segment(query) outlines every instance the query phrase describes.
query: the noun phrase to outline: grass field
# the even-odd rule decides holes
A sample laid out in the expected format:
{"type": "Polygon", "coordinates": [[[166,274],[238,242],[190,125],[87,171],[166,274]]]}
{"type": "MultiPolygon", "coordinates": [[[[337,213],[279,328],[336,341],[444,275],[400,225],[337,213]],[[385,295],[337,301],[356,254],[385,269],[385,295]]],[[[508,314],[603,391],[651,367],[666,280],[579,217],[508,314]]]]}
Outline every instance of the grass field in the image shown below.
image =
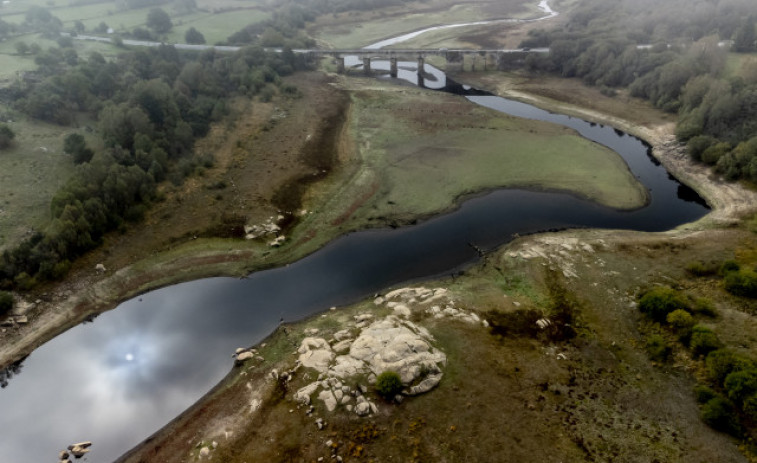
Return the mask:
{"type": "MultiPolygon", "coordinates": [[[[354,229],[369,227],[378,216],[403,221],[450,209],[461,195],[502,187],[521,187],[567,191],[613,207],[631,209],[645,204],[646,193],[617,154],[575,135],[572,131],[550,124],[514,118],[473,106],[463,98],[366,80],[352,79],[345,84],[354,86],[349,132],[358,159],[348,162],[343,175],[351,177],[315,187],[319,197],[329,198],[308,221],[319,221],[354,229]]],[[[308,223],[304,228],[323,228],[323,224],[308,223]]]]}
{"type": "Polygon", "coordinates": [[[63,185],[73,172],[74,166],[70,156],[62,152],[63,140],[68,133],[77,132],[86,135],[90,144],[94,141],[83,130],[63,127],[27,119],[10,111],[4,107],[0,107],[0,114],[11,114],[12,122],[8,124],[16,134],[13,146],[9,149],[0,151],[0,184],[2,191],[0,202],[0,250],[16,242],[25,236],[30,229],[44,227],[50,217],[50,201],[55,192],[63,185]]]}
{"type": "Polygon", "coordinates": [[[383,39],[434,25],[466,22],[499,18],[521,18],[539,16],[531,1],[513,0],[499,3],[485,2],[474,4],[463,3],[459,4],[450,3],[443,0],[422,3],[408,3],[399,10],[386,9],[379,13],[343,13],[331,16],[327,15],[320,17],[310,29],[310,33],[323,44],[336,48],[347,47],[361,47],[383,39]]]}
{"type": "MultiPolygon", "coordinates": [[[[162,6],[171,17],[174,27],[165,38],[170,43],[183,43],[186,30],[193,26],[205,35],[207,43],[212,44],[224,40],[233,33],[252,23],[259,22],[270,18],[270,11],[264,11],[265,5],[260,1],[240,0],[236,1],[216,2],[203,1],[197,2],[198,10],[188,13],[179,13],[169,5],[162,6]]],[[[33,5],[46,7],[63,22],[65,28],[72,28],[75,21],[80,20],[89,32],[103,22],[118,32],[127,32],[137,27],[144,27],[147,15],[151,7],[129,10],[121,10],[116,2],[110,1],[62,7],[51,6],[42,1],[24,2],[23,7],[15,5],[11,8],[0,9],[0,18],[7,22],[19,24],[24,22],[26,8],[33,5]]]]}
{"type": "Polygon", "coordinates": [[[247,25],[264,21],[271,17],[270,13],[255,9],[246,9],[246,10],[222,12],[216,13],[203,13],[189,16],[182,18],[181,24],[174,24],[174,29],[167,35],[167,40],[172,43],[185,43],[184,37],[185,33],[189,28],[193,27],[203,34],[208,44],[214,44],[225,40],[232,34],[242,29],[247,25]]]}

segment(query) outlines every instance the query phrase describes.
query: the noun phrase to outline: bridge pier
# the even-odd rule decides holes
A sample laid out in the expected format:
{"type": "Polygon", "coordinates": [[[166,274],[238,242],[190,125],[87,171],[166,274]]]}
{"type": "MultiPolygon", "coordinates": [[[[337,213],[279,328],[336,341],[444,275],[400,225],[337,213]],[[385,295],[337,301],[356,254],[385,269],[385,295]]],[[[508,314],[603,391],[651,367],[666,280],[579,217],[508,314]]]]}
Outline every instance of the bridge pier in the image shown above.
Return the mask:
{"type": "Polygon", "coordinates": [[[337,62],[337,71],[340,75],[345,73],[345,60],[343,56],[338,56],[335,58],[337,62]]]}
{"type": "Polygon", "coordinates": [[[371,58],[369,57],[363,57],[363,70],[365,74],[370,74],[371,72],[371,58]]]}
{"type": "Polygon", "coordinates": [[[391,56],[390,59],[390,76],[393,78],[397,78],[398,74],[397,57],[395,56],[391,56]]]}

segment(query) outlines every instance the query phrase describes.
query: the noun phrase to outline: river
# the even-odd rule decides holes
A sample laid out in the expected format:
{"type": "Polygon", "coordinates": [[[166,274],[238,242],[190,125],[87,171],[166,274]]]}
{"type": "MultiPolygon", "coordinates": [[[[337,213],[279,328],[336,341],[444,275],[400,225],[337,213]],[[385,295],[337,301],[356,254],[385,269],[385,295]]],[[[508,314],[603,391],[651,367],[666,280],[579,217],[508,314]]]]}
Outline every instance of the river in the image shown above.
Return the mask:
{"type": "MultiPolygon", "coordinates": [[[[254,273],[246,279],[210,278],[176,285],[153,291],[124,303],[90,323],[77,326],[40,347],[24,363],[21,370],[0,393],[0,428],[4,432],[0,453],[7,461],[50,461],[68,444],[84,440],[94,441],[89,461],[110,462],[174,418],[220,381],[231,370],[233,349],[261,342],[282,320],[294,321],[331,308],[352,303],[395,285],[453,274],[476,262],[479,256],[470,243],[488,252],[511,240],[514,235],[559,228],[580,227],[618,228],[653,231],[665,230],[702,217],[708,209],[693,191],[677,182],[649,155],[649,147],[638,139],[611,128],[489,95],[448,80],[441,71],[427,66],[422,85],[462,94],[475,103],[517,116],[545,120],[574,128],[582,135],[619,152],[642,183],[650,189],[650,205],[637,210],[621,212],[566,194],[502,189],[465,201],[457,210],[411,227],[357,232],[338,238],[312,255],[285,267],[254,273]]],[[[418,81],[414,63],[401,63],[400,79],[418,81]]]]}

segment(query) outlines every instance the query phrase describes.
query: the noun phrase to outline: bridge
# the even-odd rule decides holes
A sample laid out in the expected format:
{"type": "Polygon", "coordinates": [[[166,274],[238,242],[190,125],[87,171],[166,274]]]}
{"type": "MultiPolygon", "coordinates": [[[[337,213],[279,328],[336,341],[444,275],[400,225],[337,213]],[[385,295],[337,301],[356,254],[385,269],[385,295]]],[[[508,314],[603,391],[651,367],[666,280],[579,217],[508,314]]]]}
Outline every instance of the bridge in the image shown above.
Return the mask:
{"type": "Polygon", "coordinates": [[[338,72],[345,73],[345,56],[355,56],[362,60],[364,73],[371,74],[371,59],[389,60],[390,64],[390,75],[396,78],[398,69],[397,63],[401,60],[406,61],[418,60],[418,71],[422,70],[427,56],[441,56],[447,61],[447,69],[462,68],[466,55],[471,62],[471,66],[474,70],[477,64],[485,70],[489,68],[500,70],[512,68],[522,65],[527,55],[535,53],[549,53],[549,48],[528,49],[530,48],[510,49],[449,49],[445,48],[431,49],[294,49],[295,53],[304,54],[312,58],[330,56],[336,58],[338,72]]]}
{"type": "MultiPolygon", "coordinates": [[[[356,56],[362,60],[364,73],[371,74],[371,59],[389,60],[391,77],[397,77],[397,60],[417,60],[418,70],[422,71],[426,56],[442,56],[446,61],[448,70],[461,69],[467,56],[473,71],[478,67],[484,70],[491,69],[503,70],[515,68],[521,66],[529,54],[549,52],[549,48],[487,49],[449,49],[445,48],[427,49],[380,49],[362,48],[358,49],[293,49],[294,53],[305,55],[312,59],[330,56],[336,58],[338,71],[343,74],[345,71],[344,56],[356,56]]],[[[234,46],[202,45],[190,44],[167,44],[162,42],[122,39],[123,44],[133,46],[155,47],[169,45],[181,50],[203,51],[213,49],[220,52],[237,52],[242,47],[234,46]]],[[[114,41],[109,37],[92,36],[79,34],[71,37],[78,40],[85,40],[111,43],[114,41]]],[[[279,52],[284,50],[277,48],[269,48],[268,51],[279,52]]],[[[72,36],[67,33],[60,33],[64,36],[72,36]]]]}

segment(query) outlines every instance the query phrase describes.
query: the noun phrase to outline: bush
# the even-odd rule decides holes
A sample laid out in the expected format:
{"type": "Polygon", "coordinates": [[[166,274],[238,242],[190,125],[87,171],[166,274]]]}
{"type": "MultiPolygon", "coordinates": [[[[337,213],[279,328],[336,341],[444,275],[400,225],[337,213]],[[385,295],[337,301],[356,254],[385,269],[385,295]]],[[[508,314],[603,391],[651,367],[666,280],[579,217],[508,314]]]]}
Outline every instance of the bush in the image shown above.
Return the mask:
{"type": "Polygon", "coordinates": [[[730,400],[737,404],[742,404],[746,398],[757,393],[757,369],[751,368],[746,370],[733,372],[728,375],[724,382],[724,388],[730,400]]]}
{"type": "Polygon", "coordinates": [[[732,272],[739,271],[741,266],[736,261],[732,260],[725,260],[721,265],[718,272],[719,275],[724,276],[732,272]]]}
{"type": "Polygon", "coordinates": [[[701,416],[704,422],[713,428],[717,430],[733,434],[737,434],[739,430],[737,418],[732,403],[726,399],[720,396],[716,396],[705,404],[701,410],[701,416]]]}
{"type": "Polygon", "coordinates": [[[689,347],[691,348],[693,357],[704,356],[721,347],[721,345],[715,333],[710,329],[701,325],[697,325],[692,328],[692,332],[689,347]]]}
{"type": "Polygon", "coordinates": [[[667,315],[666,320],[679,338],[686,343],[689,339],[691,335],[692,329],[696,322],[693,318],[690,313],[682,309],[677,309],[667,315]]]}
{"type": "Polygon", "coordinates": [[[14,298],[12,294],[8,292],[4,291],[0,291],[0,316],[5,315],[13,309],[14,303],[14,298]]]}
{"type": "Polygon", "coordinates": [[[693,303],[691,307],[693,313],[698,314],[709,317],[717,317],[717,311],[714,305],[710,299],[706,298],[696,298],[693,303]]]}
{"type": "Polygon", "coordinates": [[[711,262],[707,263],[700,261],[693,261],[686,265],[686,271],[693,276],[700,277],[708,276],[716,274],[718,270],[717,264],[711,262]]]}
{"type": "Polygon", "coordinates": [[[746,370],[752,368],[753,364],[750,360],[727,349],[719,349],[709,353],[706,358],[705,362],[708,374],[711,379],[722,385],[728,375],[734,372],[746,370]]]}
{"type": "Polygon", "coordinates": [[[643,313],[648,315],[653,319],[661,323],[665,321],[668,314],[678,309],[688,309],[688,303],[685,297],[670,287],[657,287],[645,293],[640,299],[639,308],[643,313]]]}
{"type": "Polygon", "coordinates": [[[654,361],[663,362],[667,361],[672,352],[671,346],[668,346],[664,338],[658,334],[653,334],[647,338],[646,349],[650,358],[654,361]]]}
{"type": "Polygon", "coordinates": [[[713,389],[706,385],[698,384],[694,389],[695,398],[697,402],[701,404],[705,404],[716,397],[717,397],[717,393],[713,389]]]}
{"type": "Polygon", "coordinates": [[[386,399],[390,399],[401,392],[403,385],[399,374],[393,371],[385,371],[378,376],[376,381],[375,388],[377,393],[386,399]]]}
{"type": "Polygon", "coordinates": [[[9,147],[12,143],[12,142],[15,137],[15,133],[5,124],[0,124],[0,149],[4,149],[9,147]]]}
{"type": "Polygon", "coordinates": [[[757,394],[753,394],[745,399],[743,406],[743,412],[753,421],[757,420],[757,394]]]}
{"type": "Polygon", "coordinates": [[[732,294],[743,297],[753,298],[757,298],[757,273],[751,270],[742,269],[742,270],[731,272],[725,275],[724,281],[725,289],[732,294]]]}

